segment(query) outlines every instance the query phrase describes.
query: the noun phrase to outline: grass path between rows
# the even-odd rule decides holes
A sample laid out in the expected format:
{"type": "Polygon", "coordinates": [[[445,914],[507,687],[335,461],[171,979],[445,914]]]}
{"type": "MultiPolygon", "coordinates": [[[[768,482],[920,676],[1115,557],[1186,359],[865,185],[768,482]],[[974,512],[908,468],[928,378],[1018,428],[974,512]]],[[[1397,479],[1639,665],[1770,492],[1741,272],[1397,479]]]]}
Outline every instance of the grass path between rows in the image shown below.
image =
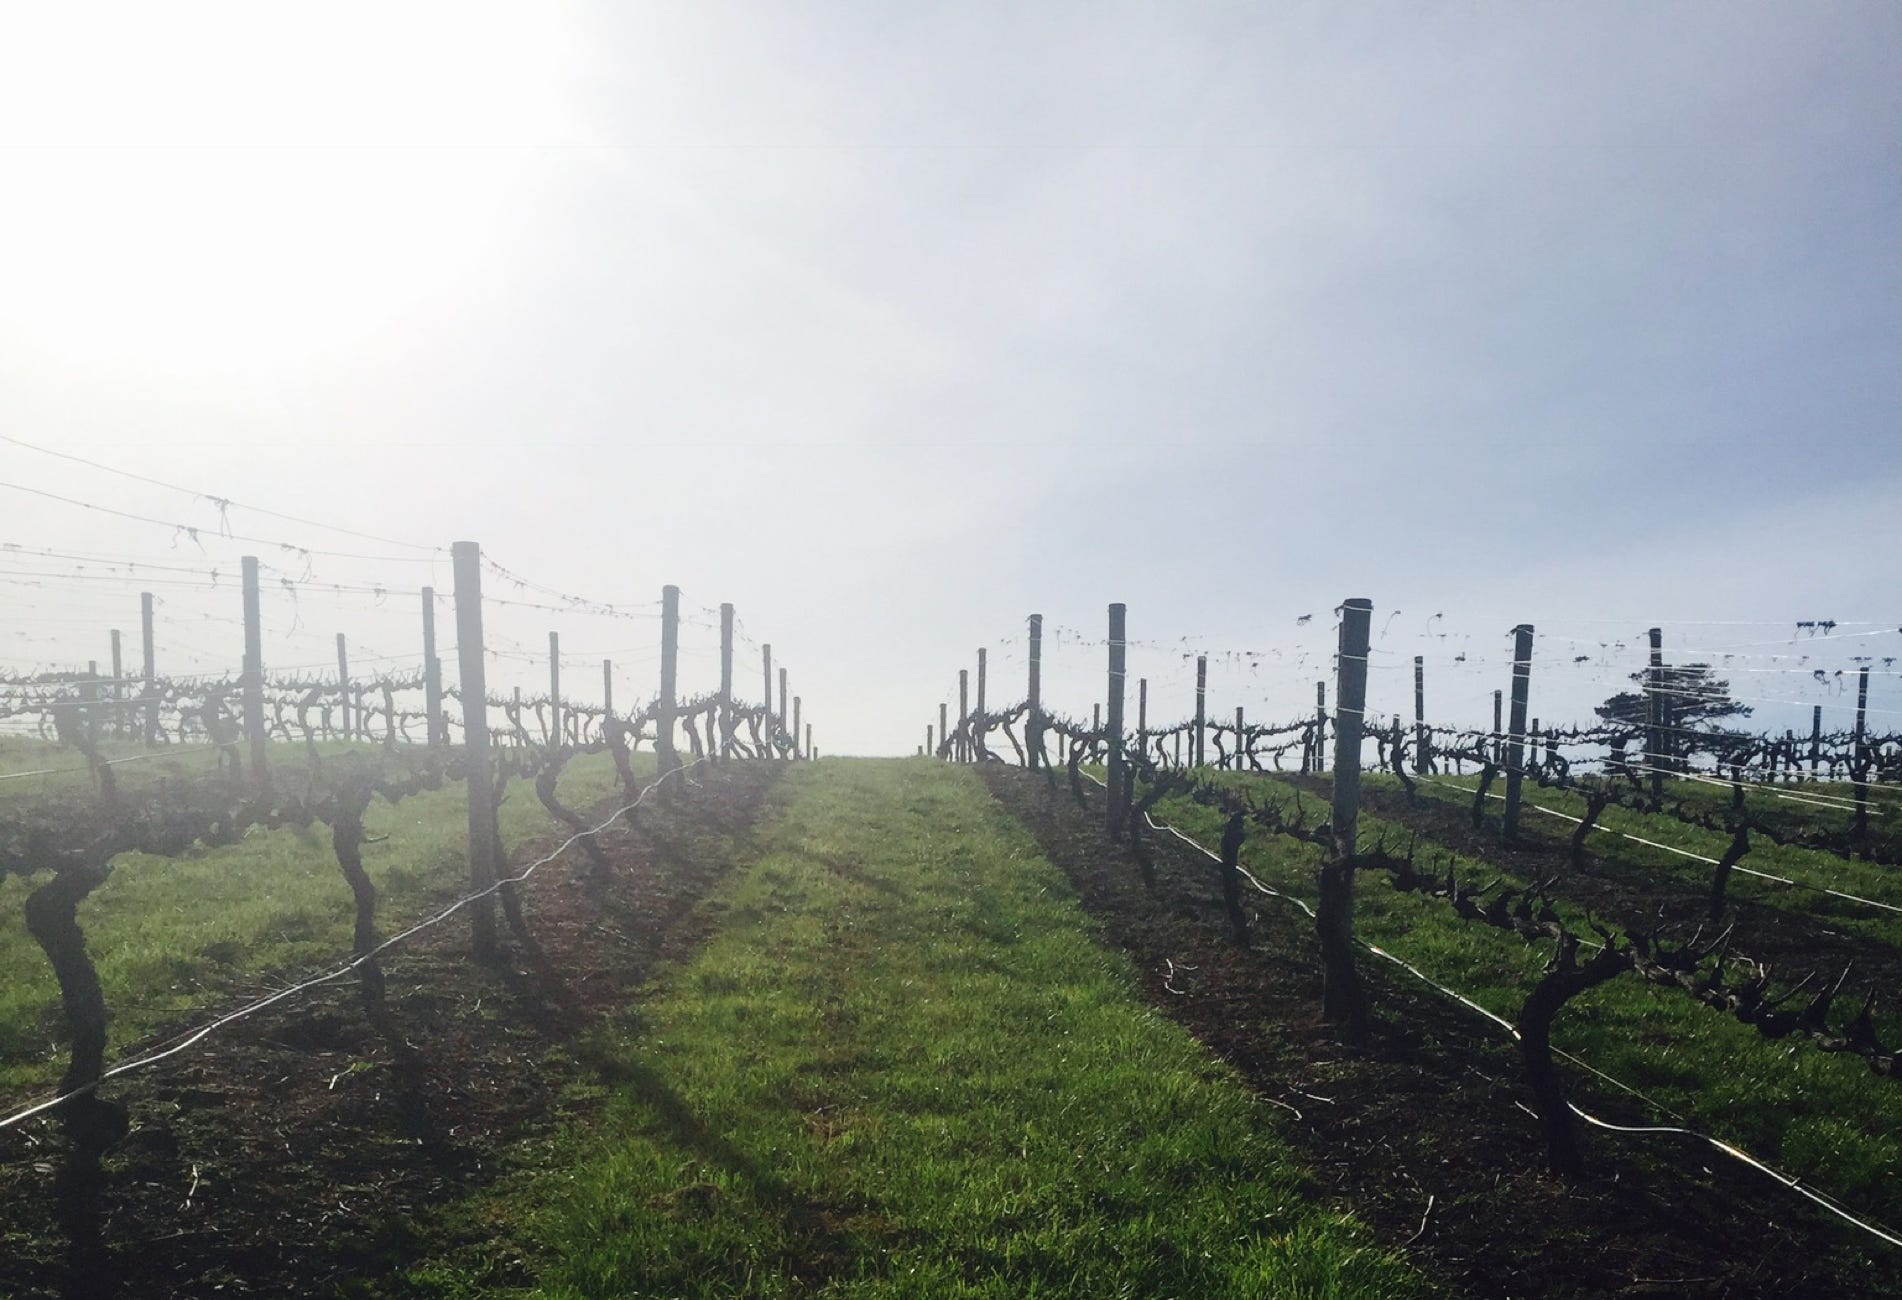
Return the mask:
{"type": "Polygon", "coordinates": [[[967,769],[915,760],[830,760],[789,770],[756,834],[758,859],[709,902],[718,927],[694,959],[664,974],[640,1008],[597,1032],[584,1051],[601,1104],[525,1154],[521,1167],[451,1216],[462,1245],[411,1270],[403,1294],[460,1296],[1365,1297],[1419,1294],[1420,1280],[1358,1225],[1315,1204],[1274,1133],[1277,1117],[1185,1032],[1141,1003],[1129,962],[1099,946],[1066,881],[967,769]]]}

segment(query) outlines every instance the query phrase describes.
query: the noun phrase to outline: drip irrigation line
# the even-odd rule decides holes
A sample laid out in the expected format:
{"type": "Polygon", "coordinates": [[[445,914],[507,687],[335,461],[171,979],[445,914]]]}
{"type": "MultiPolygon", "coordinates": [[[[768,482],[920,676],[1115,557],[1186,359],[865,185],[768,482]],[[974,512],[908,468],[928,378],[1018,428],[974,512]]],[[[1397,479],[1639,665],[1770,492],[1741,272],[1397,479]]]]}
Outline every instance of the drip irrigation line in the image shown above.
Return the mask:
{"type": "Polygon", "coordinates": [[[592,828],[576,832],[548,853],[525,867],[517,874],[499,879],[479,891],[460,898],[428,918],[317,975],[260,998],[212,1020],[196,1030],[178,1035],[140,1056],[133,1057],[103,1071],[99,1079],[0,1118],[1,1131],[77,1097],[93,1092],[106,1080],[143,1069],[185,1051],[220,1028],[322,984],[332,982],[424,930],[443,921],[470,904],[497,893],[504,885],[519,884],[581,839],[593,837],[642,804],[648,796],[670,778],[710,761],[703,756],[660,775],[633,799],[592,828]]]}

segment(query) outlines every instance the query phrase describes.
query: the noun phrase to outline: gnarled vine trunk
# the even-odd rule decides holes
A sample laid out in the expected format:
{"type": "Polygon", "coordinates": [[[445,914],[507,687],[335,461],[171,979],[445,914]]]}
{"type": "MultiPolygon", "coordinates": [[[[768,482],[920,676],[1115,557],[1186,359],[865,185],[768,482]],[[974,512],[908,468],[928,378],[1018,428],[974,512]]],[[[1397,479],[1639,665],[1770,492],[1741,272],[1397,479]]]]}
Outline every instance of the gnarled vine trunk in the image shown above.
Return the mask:
{"type": "Polygon", "coordinates": [[[560,773],[572,752],[565,748],[556,752],[537,774],[535,785],[539,800],[552,817],[579,835],[579,843],[592,863],[592,875],[599,880],[611,874],[610,865],[594,836],[587,833],[590,829],[581,815],[561,802],[556,791],[560,773]]]}
{"type": "MultiPolygon", "coordinates": [[[[338,791],[332,819],[333,848],[341,869],[352,890],[356,909],[353,943],[354,952],[359,958],[368,955],[376,946],[375,911],[377,892],[362,864],[361,847],[364,840],[363,817],[372,796],[367,786],[346,786],[338,791]]],[[[370,1001],[380,1001],[384,995],[384,977],[374,957],[362,963],[364,997],[370,1001]]]]}
{"type": "Polygon", "coordinates": [[[1577,1142],[1575,1121],[1552,1058],[1550,1030],[1557,1013],[1570,998],[1612,978],[1630,966],[1629,952],[1606,945],[1581,968],[1576,961],[1577,937],[1562,932],[1551,964],[1522,1006],[1518,1022],[1522,1060],[1546,1141],[1551,1171],[1568,1180],[1575,1180],[1584,1174],[1584,1161],[1577,1142]]]}
{"type": "MultiPolygon", "coordinates": [[[[107,1020],[102,988],[76,916],[77,905],[108,877],[109,865],[104,860],[68,865],[29,895],[23,907],[28,930],[46,955],[60,989],[62,1005],[73,1035],[69,1064],[59,1087],[62,1094],[95,1087],[103,1075],[107,1020]]],[[[124,1114],[88,1093],[63,1103],[59,1113],[69,1131],[81,1140],[109,1141],[123,1133],[124,1114]]]]}

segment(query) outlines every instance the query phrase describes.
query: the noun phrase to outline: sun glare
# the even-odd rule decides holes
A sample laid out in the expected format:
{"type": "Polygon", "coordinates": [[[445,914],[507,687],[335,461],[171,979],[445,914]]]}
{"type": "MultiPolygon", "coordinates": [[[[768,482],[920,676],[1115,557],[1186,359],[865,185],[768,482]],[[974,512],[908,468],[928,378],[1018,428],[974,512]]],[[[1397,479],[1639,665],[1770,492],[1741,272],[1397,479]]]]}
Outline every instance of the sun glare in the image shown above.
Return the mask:
{"type": "Polygon", "coordinates": [[[0,267],[5,267],[5,321],[43,353],[141,358],[160,364],[219,369],[283,352],[304,354],[378,330],[464,275],[499,241],[539,147],[569,139],[559,88],[567,46],[550,10],[472,5],[241,6],[39,6],[10,12],[0,45],[0,143],[5,145],[9,200],[0,210],[0,267]]]}

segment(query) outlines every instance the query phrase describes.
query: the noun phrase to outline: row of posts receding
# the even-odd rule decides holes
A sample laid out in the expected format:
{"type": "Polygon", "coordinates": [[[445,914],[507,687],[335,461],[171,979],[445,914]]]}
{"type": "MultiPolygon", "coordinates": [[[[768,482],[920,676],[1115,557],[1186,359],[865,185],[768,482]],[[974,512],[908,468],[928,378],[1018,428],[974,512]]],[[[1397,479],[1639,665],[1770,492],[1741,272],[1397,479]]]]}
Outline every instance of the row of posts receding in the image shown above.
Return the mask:
{"type": "MultiPolygon", "coordinates": [[[[1506,779],[1505,830],[1516,834],[1523,804],[1523,778],[1541,743],[1548,755],[1556,751],[1557,732],[1528,717],[1534,627],[1526,623],[1515,627],[1510,690],[1495,690],[1488,750],[1506,779]]],[[[1644,753],[1635,770],[1645,774],[1653,803],[1662,799],[1664,779],[1676,766],[1677,696],[1664,660],[1662,628],[1649,631],[1650,659],[1645,682],[1644,753]]],[[[927,725],[921,754],[941,754],[953,762],[970,763],[978,757],[970,736],[971,720],[987,716],[987,651],[976,650],[975,700],[971,699],[972,673],[959,670],[956,727],[952,727],[948,703],[940,703],[936,725],[927,725]]],[[[1026,762],[1033,767],[1043,760],[1048,715],[1042,707],[1042,615],[1029,616],[1026,762]]],[[[1197,768],[1207,764],[1206,739],[1209,728],[1207,655],[1197,655],[1191,726],[1175,733],[1175,763],[1197,768]]],[[[1866,664],[1859,669],[1850,772],[1854,789],[1858,834],[1866,832],[1868,813],[1867,707],[1870,670],[1866,664]]],[[[1438,772],[1434,730],[1426,715],[1425,656],[1413,657],[1413,707],[1412,768],[1417,776],[1438,772]]],[[[1122,605],[1112,605],[1107,646],[1114,662],[1106,698],[1116,721],[1104,740],[1105,754],[1122,746],[1123,620],[1122,605]]],[[[1327,771],[1326,743],[1331,720],[1325,680],[1316,682],[1313,727],[1304,735],[1299,771],[1304,774],[1327,771]]],[[[1822,762],[1822,705],[1813,706],[1806,764],[1813,779],[1822,762]]],[[[1149,682],[1138,678],[1136,734],[1139,749],[1147,752],[1149,682]]],[[[1791,731],[1784,732],[1785,776],[1794,780],[1804,762],[1801,743],[1791,731]]],[[[1221,767],[1242,767],[1249,757],[1241,745],[1220,759],[1221,767]]],[[[1245,713],[1238,705],[1233,721],[1238,742],[1244,733],[1245,713]]],[[[1092,730],[1103,729],[1103,704],[1093,705],[1092,730]]],[[[1397,746],[1403,733],[1396,713],[1388,732],[1397,746]]]]}
{"type": "MultiPolygon", "coordinates": [[[[479,544],[464,541],[451,546],[464,760],[467,769],[470,885],[479,892],[495,884],[494,800],[482,603],[482,559],[479,544]]],[[[239,687],[250,780],[262,788],[270,787],[269,732],[265,712],[259,567],[257,557],[245,556],[241,561],[244,655],[239,687]]],[[[662,592],[660,683],[654,710],[656,749],[662,773],[681,766],[673,743],[678,708],[679,588],[668,584],[662,592]]],[[[115,699],[111,710],[121,735],[141,732],[148,746],[160,743],[159,700],[153,594],[141,593],[142,693],[138,699],[115,699]],[[129,726],[128,711],[143,711],[143,727],[129,726]]],[[[762,645],[763,706],[788,741],[792,758],[816,758],[812,726],[801,718],[803,699],[790,695],[787,668],[773,665],[771,645],[762,645]]],[[[429,745],[446,745],[450,739],[435,628],[436,591],[421,588],[425,726],[429,745]]],[[[728,602],[720,606],[720,744],[709,750],[709,757],[723,762],[733,757],[734,606],[728,602]]],[[[336,640],[340,719],[345,739],[364,735],[364,710],[353,699],[346,638],[338,632],[336,640]]],[[[550,745],[563,743],[563,703],[559,633],[549,632],[550,745]]],[[[475,942],[479,951],[493,950],[494,911],[475,907],[475,942]]],[[[123,698],[125,681],[119,630],[111,631],[112,691],[123,698]]],[[[102,703],[97,662],[80,685],[88,703],[102,703]]],[[[611,659],[602,660],[604,709],[612,716],[614,671],[611,659]]],[[[88,726],[97,728],[95,710],[87,709],[88,726]]]]}
{"type": "MultiPolygon", "coordinates": [[[[107,719],[107,734],[156,746],[164,741],[153,594],[140,593],[142,665],[138,679],[126,677],[121,630],[110,629],[110,675],[103,674],[98,660],[90,661],[75,686],[88,706],[87,725],[98,739],[102,713],[107,719]]],[[[244,652],[238,683],[240,719],[253,775],[268,778],[270,726],[264,717],[266,674],[263,661],[260,592],[256,557],[242,557],[244,652]]],[[[420,588],[425,743],[447,745],[450,737],[436,633],[437,591],[428,585],[420,588]]],[[[778,706],[775,710],[772,646],[761,646],[765,677],[764,702],[797,758],[813,757],[813,727],[802,720],[803,698],[789,695],[787,670],[781,665],[777,677],[778,706]]],[[[352,681],[347,636],[336,633],[338,724],[334,734],[342,740],[375,740],[363,694],[374,685],[352,681]]],[[[465,688],[482,677],[461,648],[470,644],[465,608],[480,604],[480,550],[473,569],[459,563],[456,599],[460,667],[465,688]]],[[[671,586],[663,588],[661,710],[667,712],[676,687],[679,590],[671,586]]],[[[559,632],[549,632],[549,714],[543,730],[548,743],[559,743],[566,727],[559,632]]],[[[729,709],[733,698],[734,606],[721,604],[721,708],[729,709]]],[[[603,712],[614,711],[614,663],[602,659],[603,712]]],[[[533,743],[521,732],[512,743],[533,743]]],[[[333,735],[327,713],[323,733],[333,735]]],[[[520,686],[514,688],[517,705],[522,701],[520,686]]],[[[486,686],[475,695],[486,699],[486,686]]]]}
{"type": "MultiPolygon", "coordinates": [[[[1351,915],[1363,739],[1366,734],[1366,687],[1372,603],[1356,597],[1341,605],[1337,656],[1331,825],[1335,852],[1320,874],[1317,930],[1323,959],[1326,1015],[1354,1033],[1365,1032],[1366,1000],[1354,967],[1351,915]]],[[[1527,742],[1539,737],[1538,720],[1528,718],[1535,628],[1523,623],[1514,628],[1508,715],[1503,692],[1495,691],[1489,760],[1506,778],[1502,831],[1508,841],[1518,837],[1528,763],[1527,742]]],[[[1126,606],[1117,602],[1108,606],[1106,712],[1099,704],[1093,719],[1106,769],[1105,824],[1111,837],[1120,838],[1129,801],[1124,708],[1127,637],[1126,606]]],[[[1654,803],[1662,796],[1662,778],[1675,764],[1676,695],[1663,656],[1662,629],[1649,630],[1650,660],[1646,671],[1645,764],[1654,803]]],[[[1032,768],[1044,760],[1042,737],[1049,716],[1043,708],[1041,661],[1042,615],[1030,615],[1025,761],[1032,768]]],[[[1859,673],[1852,760],[1856,834],[1867,836],[1868,803],[1867,707],[1869,667],[1859,673]]],[[[924,753],[941,753],[955,761],[974,761],[966,672],[960,671],[958,731],[948,732],[946,706],[940,705],[936,736],[928,726],[924,753]]],[[[1414,657],[1414,772],[1421,776],[1436,770],[1432,727],[1426,722],[1424,656],[1414,657]]],[[[1188,766],[1205,766],[1207,658],[1198,655],[1188,766]]],[[[1325,682],[1318,682],[1312,741],[1305,747],[1302,771],[1323,771],[1320,753],[1328,722],[1325,682]]],[[[1136,737],[1141,752],[1147,753],[1148,682],[1138,679],[1136,737]]],[[[977,651],[977,719],[985,720],[986,654],[977,651]]],[[[1809,759],[1814,774],[1821,746],[1821,706],[1814,707],[1809,759]]],[[[1237,746],[1226,762],[1239,767],[1244,757],[1242,709],[1236,709],[1237,746]]],[[[1389,730],[1397,766],[1402,727],[1397,713],[1389,730]]],[[[1794,754],[1794,737],[1786,732],[1789,753],[1794,754]]]]}
{"type": "MultiPolygon", "coordinates": [[[[970,669],[959,669],[957,726],[952,728],[948,701],[939,703],[937,722],[926,727],[924,744],[916,751],[919,755],[942,755],[954,763],[971,763],[978,758],[969,734],[972,718],[986,716],[988,652],[984,647],[977,648],[975,678],[970,669]]],[[[1035,768],[1045,757],[1042,739],[1048,725],[1041,698],[1042,642],[1043,616],[1034,614],[1029,617],[1026,762],[1035,768]]],[[[1177,731],[1175,761],[1186,766],[1206,765],[1207,699],[1207,656],[1197,656],[1193,724],[1186,734],[1177,731]]],[[[1304,744],[1300,772],[1321,772],[1327,767],[1322,746],[1329,723],[1326,706],[1327,683],[1316,682],[1316,726],[1311,743],[1304,744]]],[[[1105,743],[1118,744],[1115,736],[1124,730],[1122,687],[1126,642],[1114,629],[1117,623],[1113,616],[1109,648],[1118,665],[1110,669],[1117,684],[1107,694],[1113,714],[1112,734],[1105,743]]],[[[1137,679],[1137,734],[1139,748],[1146,748],[1149,689],[1147,678],[1137,679]]],[[[1092,730],[1104,727],[1104,704],[1093,704],[1092,730]]],[[[1233,724],[1239,736],[1245,725],[1245,708],[1237,705],[1233,724]]],[[[1239,754],[1224,757],[1223,767],[1239,762],[1239,754]]]]}

